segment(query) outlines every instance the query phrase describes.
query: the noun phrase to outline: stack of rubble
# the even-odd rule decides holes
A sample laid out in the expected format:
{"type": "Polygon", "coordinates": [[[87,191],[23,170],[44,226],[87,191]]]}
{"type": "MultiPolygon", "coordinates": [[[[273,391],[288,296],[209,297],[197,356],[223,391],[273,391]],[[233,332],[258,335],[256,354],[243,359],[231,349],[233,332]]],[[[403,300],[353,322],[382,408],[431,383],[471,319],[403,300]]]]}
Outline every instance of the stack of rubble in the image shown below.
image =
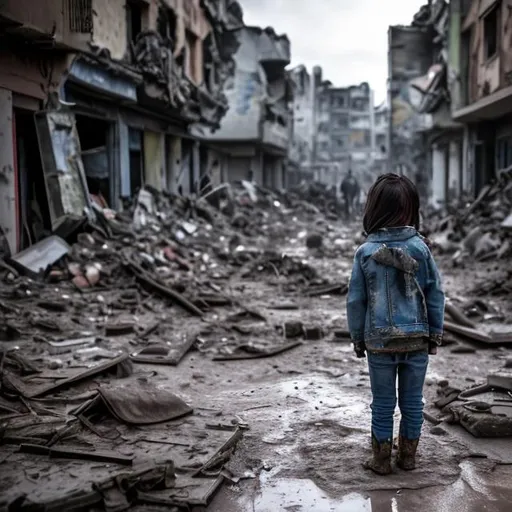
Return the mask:
{"type": "Polygon", "coordinates": [[[346,292],[346,284],[329,282],[299,257],[281,254],[275,250],[276,241],[293,235],[313,222],[318,230],[334,236],[316,207],[295,195],[276,194],[243,182],[236,186],[223,186],[196,200],[143,189],[123,213],[96,208],[96,221],[65,241],[54,234],[2,263],[0,274],[0,463],[9,464],[9,474],[2,475],[1,486],[9,489],[0,499],[0,509],[30,510],[39,506],[47,510],[78,510],[86,504],[89,509],[125,510],[136,503],[182,508],[204,505],[226,476],[224,467],[245,427],[239,420],[214,412],[197,414],[170,386],[164,372],[134,372],[134,365],[144,370],[144,365],[177,366],[189,350],[197,350],[217,361],[266,357],[300,346],[302,340],[324,335],[318,327],[303,326],[292,336],[282,325],[272,326],[262,314],[248,309],[233,295],[230,280],[262,280],[279,286],[286,292],[308,296],[346,292]]]}
{"type": "MultiPolygon", "coordinates": [[[[431,239],[435,246],[443,253],[452,253],[452,261],[455,266],[463,266],[468,261],[495,261],[504,260],[512,255],[512,172],[502,175],[498,181],[483,188],[477,199],[468,205],[454,204],[449,205],[444,213],[439,212],[431,217],[428,231],[432,233],[431,239]]],[[[510,294],[512,290],[512,268],[508,268],[496,275],[491,284],[488,279],[484,286],[478,285],[477,291],[482,294],[510,294]]]]}

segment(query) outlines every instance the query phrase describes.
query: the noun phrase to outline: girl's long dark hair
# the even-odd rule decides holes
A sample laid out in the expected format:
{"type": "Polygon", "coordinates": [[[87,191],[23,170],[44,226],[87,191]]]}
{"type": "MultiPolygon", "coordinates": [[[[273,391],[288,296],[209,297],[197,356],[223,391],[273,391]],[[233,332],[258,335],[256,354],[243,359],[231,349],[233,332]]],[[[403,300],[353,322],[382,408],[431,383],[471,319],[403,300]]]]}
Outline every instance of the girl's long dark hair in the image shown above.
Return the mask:
{"type": "Polygon", "coordinates": [[[365,231],[368,235],[380,229],[385,228],[408,226],[414,226],[418,231],[420,218],[419,211],[420,203],[418,191],[412,181],[406,177],[391,173],[387,173],[379,177],[369,190],[363,220],[363,226],[365,231]]]}

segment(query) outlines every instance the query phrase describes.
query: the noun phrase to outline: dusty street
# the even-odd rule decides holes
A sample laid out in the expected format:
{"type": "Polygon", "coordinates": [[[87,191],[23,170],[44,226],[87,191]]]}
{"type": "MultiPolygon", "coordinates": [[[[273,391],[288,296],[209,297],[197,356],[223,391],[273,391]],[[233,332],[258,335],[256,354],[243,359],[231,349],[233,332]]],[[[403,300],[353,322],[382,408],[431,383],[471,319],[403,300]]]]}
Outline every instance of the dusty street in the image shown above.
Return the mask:
{"type": "MultiPolygon", "coordinates": [[[[81,234],[69,253],[41,281],[5,266],[0,305],[3,317],[1,485],[3,510],[34,510],[34,504],[44,504],[44,510],[168,510],[205,509],[216,512],[337,511],[507,511],[511,500],[512,452],[510,437],[509,391],[480,401],[501,402],[500,412],[481,416],[502,420],[495,440],[472,436],[433,404],[451,393],[446,405],[457,399],[460,391],[485,382],[489,372],[510,366],[509,352],[501,343],[493,348],[450,333],[438,356],[432,356],[426,390],[426,421],[420,450],[421,466],[411,474],[398,471],[390,477],[377,477],[360,466],[369,451],[369,379],[365,361],[354,358],[346,330],[345,291],[354,251],[360,238],[359,225],[338,219],[328,196],[316,200],[323,212],[297,196],[262,195],[247,185],[236,190],[235,209],[224,204],[222,216],[205,202],[176,204],[170,209],[162,198],[142,194],[132,210],[133,222],[126,224],[126,212],[104,223],[118,233],[106,238],[98,232],[81,234]]],[[[506,270],[506,262],[472,262],[455,268],[450,255],[438,256],[450,299],[467,312],[477,285],[506,270]]],[[[485,328],[506,330],[507,295],[484,296],[488,311],[485,328]]],[[[18,260],[19,269],[51,254],[40,250],[18,260]]]]}

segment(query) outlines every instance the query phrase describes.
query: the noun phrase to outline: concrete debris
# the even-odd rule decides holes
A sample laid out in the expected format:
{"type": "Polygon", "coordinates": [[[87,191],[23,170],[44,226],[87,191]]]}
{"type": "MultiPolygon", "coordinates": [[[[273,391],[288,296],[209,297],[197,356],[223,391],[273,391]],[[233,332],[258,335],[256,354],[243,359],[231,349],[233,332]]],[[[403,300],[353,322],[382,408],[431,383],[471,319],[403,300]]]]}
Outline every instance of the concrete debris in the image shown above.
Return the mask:
{"type": "MultiPolygon", "coordinates": [[[[464,268],[469,261],[494,262],[508,259],[512,254],[512,232],[509,227],[512,204],[512,173],[502,173],[498,181],[483,188],[477,199],[468,204],[463,201],[458,201],[447,206],[445,210],[431,213],[427,231],[436,249],[443,253],[452,255],[452,265],[464,268]]],[[[490,294],[497,295],[508,294],[512,292],[512,269],[508,268],[502,272],[496,272],[482,281],[477,283],[474,289],[475,293],[483,295],[490,294]]]]}
{"type": "Polygon", "coordinates": [[[317,258],[332,259],[354,250],[350,229],[334,232],[327,219],[337,219],[337,200],[327,190],[312,184],[290,192],[274,193],[249,182],[224,185],[199,198],[176,196],[143,187],[123,212],[114,212],[94,202],[95,216],[82,224],[81,233],[74,229],[66,241],[53,234],[0,266],[1,364],[0,418],[2,425],[0,456],[9,460],[10,488],[0,505],[23,510],[33,507],[52,509],[57,501],[60,508],[72,510],[77,500],[91,507],[124,510],[133,504],[128,488],[136,489],[137,503],[179,507],[205,505],[222,480],[221,474],[241,435],[237,420],[221,415],[196,414],[188,404],[159,383],[159,369],[180,364],[186,354],[196,349],[201,357],[220,362],[273,357],[301,346],[305,340],[321,340],[329,329],[291,319],[275,326],[262,309],[298,310],[295,300],[346,294],[349,268],[344,274],[316,271],[317,258]],[[259,312],[243,304],[245,284],[257,280],[278,288],[293,307],[262,304],[259,312]],[[41,489],[24,492],[26,469],[37,475],[50,458],[56,465],[53,477],[40,477],[41,489]],[[301,235],[312,225],[318,253],[308,250],[301,235]],[[277,252],[275,241],[286,239],[295,249],[289,253],[277,252]],[[141,469],[139,461],[149,455],[151,459],[168,462],[141,469]],[[76,476],[79,487],[58,486],[72,474],[76,476]],[[163,448],[168,444],[174,447],[171,462],[163,448]],[[213,424],[230,425],[211,433],[213,424]],[[143,435],[133,426],[146,425],[143,435]],[[123,477],[134,484],[119,485],[123,477]]]}

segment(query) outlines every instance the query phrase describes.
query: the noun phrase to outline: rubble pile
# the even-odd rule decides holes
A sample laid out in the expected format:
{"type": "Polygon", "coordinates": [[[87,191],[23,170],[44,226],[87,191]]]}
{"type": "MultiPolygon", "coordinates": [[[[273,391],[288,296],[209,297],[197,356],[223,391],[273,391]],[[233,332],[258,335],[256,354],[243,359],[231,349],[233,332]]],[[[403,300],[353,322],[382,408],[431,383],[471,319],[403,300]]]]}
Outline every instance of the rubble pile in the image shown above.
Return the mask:
{"type": "MultiPolygon", "coordinates": [[[[431,239],[435,247],[443,253],[452,254],[452,262],[454,266],[464,266],[468,260],[484,262],[505,260],[512,255],[512,173],[503,174],[497,182],[484,187],[476,200],[464,206],[458,203],[448,205],[445,211],[432,215],[429,221],[428,231],[431,235],[431,239]]],[[[482,283],[478,283],[474,291],[480,295],[495,294],[512,294],[512,268],[508,268],[482,283]]]]}
{"type": "Polygon", "coordinates": [[[0,264],[0,459],[9,464],[9,475],[2,475],[1,486],[9,491],[3,494],[0,509],[31,510],[35,508],[73,510],[91,509],[126,510],[135,504],[167,506],[179,510],[205,504],[226,477],[224,466],[246,427],[239,418],[226,417],[219,411],[194,411],[168,376],[146,365],[177,366],[188,351],[196,350],[215,361],[268,357],[296,347],[304,340],[324,337],[322,327],[301,325],[291,337],[289,326],[272,325],[262,313],[247,309],[242,300],[244,280],[279,286],[282,292],[306,297],[346,293],[346,282],[333,282],[308,264],[303,254],[327,250],[323,248],[308,249],[306,227],[313,224],[316,234],[329,242],[332,254],[343,249],[319,209],[297,194],[272,193],[245,182],[234,186],[224,185],[197,199],[171,195],[144,188],[122,213],[96,207],[96,220],[64,240],[54,234],[0,264]],[[295,241],[301,256],[277,253],[276,241],[302,233],[295,241]]]}

